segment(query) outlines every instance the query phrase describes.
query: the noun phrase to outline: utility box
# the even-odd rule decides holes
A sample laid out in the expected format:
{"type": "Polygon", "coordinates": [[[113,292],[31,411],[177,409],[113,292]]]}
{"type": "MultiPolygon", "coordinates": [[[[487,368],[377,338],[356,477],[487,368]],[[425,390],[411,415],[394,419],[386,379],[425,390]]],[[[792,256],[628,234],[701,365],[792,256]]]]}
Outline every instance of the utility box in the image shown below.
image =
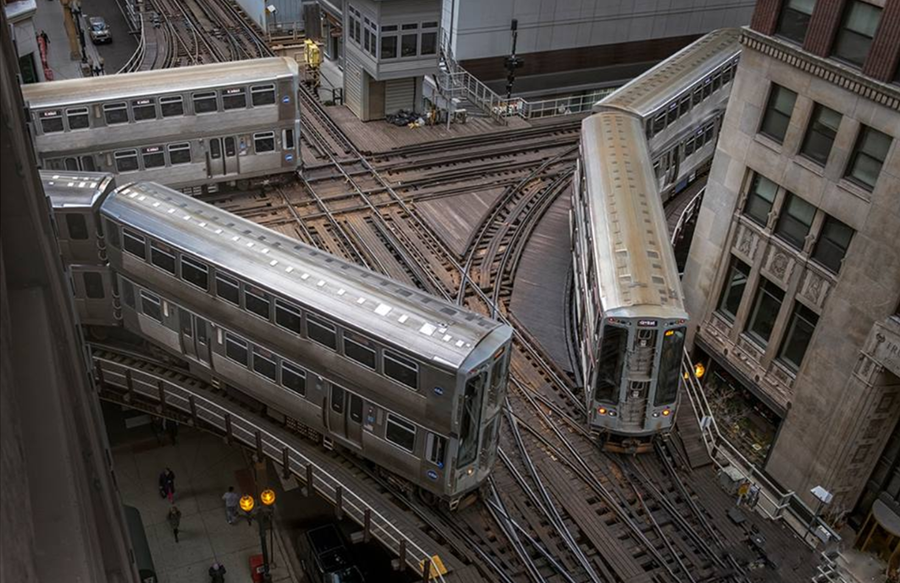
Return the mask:
{"type": "Polygon", "coordinates": [[[263,556],[259,554],[249,556],[249,561],[252,583],[263,583],[264,567],[263,556]]]}
{"type": "Polygon", "coordinates": [[[734,466],[729,466],[719,471],[719,482],[722,487],[729,495],[736,496],[739,488],[746,480],[745,476],[734,466]]]}

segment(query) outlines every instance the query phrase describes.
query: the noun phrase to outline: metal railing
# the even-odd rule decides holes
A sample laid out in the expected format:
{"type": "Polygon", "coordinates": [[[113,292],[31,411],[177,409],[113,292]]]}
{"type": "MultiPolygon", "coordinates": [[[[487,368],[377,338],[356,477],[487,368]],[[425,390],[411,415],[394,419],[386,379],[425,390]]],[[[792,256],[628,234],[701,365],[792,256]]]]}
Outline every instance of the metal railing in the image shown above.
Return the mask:
{"type": "Polygon", "coordinates": [[[139,36],[138,45],[135,51],[125,64],[116,73],[125,73],[137,71],[141,65],[145,54],[146,44],[144,21],[144,12],[138,13],[140,25],[138,33],[139,36]]]}

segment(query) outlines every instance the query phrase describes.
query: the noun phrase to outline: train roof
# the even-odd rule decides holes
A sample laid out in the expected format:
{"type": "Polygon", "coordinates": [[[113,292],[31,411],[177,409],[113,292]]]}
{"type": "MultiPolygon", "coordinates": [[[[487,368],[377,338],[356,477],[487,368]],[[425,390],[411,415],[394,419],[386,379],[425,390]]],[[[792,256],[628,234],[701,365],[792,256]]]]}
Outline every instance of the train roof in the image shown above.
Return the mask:
{"type": "Polygon", "coordinates": [[[610,111],[595,114],[583,120],[581,138],[582,162],[589,207],[588,211],[593,233],[592,241],[597,279],[604,313],[622,308],[659,306],[659,317],[686,318],[680,281],[655,178],[640,118],[625,112],[610,111]]]}
{"type": "Polygon", "coordinates": [[[31,108],[56,107],[138,97],[180,93],[199,89],[264,82],[270,82],[281,77],[298,75],[298,67],[295,61],[282,57],[273,57],[184,67],[29,84],[23,85],[22,89],[25,100],[31,108]]]}
{"type": "Polygon", "coordinates": [[[105,193],[115,188],[115,176],[109,173],[91,172],[49,171],[43,169],[40,173],[44,191],[49,198],[54,209],[69,208],[93,208],[98,199],[105,193]]]}
{"type": "Polygon", "coordinates": [[[725,28],[710,32],[609,95],[594,106],[596,112],[605,107],[614,107],[626,109],[645,116],[650,114],[708,75],[719,65],[740,53],[740,28],[725,28]]]}
{"type": "Polygon", "coordinates": [[[376,338],[403,348],[425,359],[455,368],[459,367],[482,340],[501,324],[359,266],[178,192],[154,183],[137,183],[116,189],[100,206],[104,214],[173,246],[187,250],[193,255],[286,299],[293,299],[319,313],[363,331],[376,338]]]}

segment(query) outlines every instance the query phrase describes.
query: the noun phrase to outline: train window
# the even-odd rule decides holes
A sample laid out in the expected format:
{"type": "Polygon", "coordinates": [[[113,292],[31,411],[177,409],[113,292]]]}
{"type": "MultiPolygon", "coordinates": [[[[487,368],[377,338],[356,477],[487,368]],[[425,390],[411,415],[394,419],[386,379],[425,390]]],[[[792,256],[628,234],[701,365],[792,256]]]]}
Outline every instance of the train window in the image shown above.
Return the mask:
{"type": "Polygon", "coordinates": [[[692,105],[695,107],[701,103],[703,99],[702,90],[702,86],[698,86],[693,90],[692,97],[692,105]]]}
{"type": "Polygon", "coordinates": [[[284,129],[283,132],[283,145],[282,143],[283,150],[293,150],[295,147],[294,137],[294,133],[293,129],[284,129]]]}
{"type": "Polygon", "coordinates": [[[142,290],[140,291],[141,303],[141,309],[144,314],[162,323],[161,303],[159,297],[147,291],[142,290]]]}
{"type": "Polygon", "coordinates": [[[389,377],[413,389],[418,389],[418,367],[417,363],[388,350],[385,350],[383,354],[383,366],[384,374],[389,377]]]}
{"type": "Polygon", "coordinates": [[[429,432],[426,439],[426,458],[432,463],[436,464],[440,468],[444,468],[444,463],[446,451],[446,438],[440,436],[429,432]]]}
{"type": "Polygon", "coordinates": [[[712,141],[714,137],[714,124],[708,124],[704,129],[704,144],[708,143],[712,141]]]}
{"type": "Polygon", "coordinates": [[[678,117],[678,103],[672,103],[669,107],[667,114],[667,122],[666,120],[667,125],[674,123],[678,117]]]}
{"type": "Polygon", "coordinates": [[[73,157],[67,157],[64,162],[66,170],[75,171],[79,170],[78,162],[77,158],[73,157]]]}
{"type": "Polygon", "coordinates": [[[794,194],[788,192],[775,228],[775,234],[795,248],[802,251],[811,227],[816,211],[816,207],[794,194]]]}
{"type": "Polygon", "coordinates": [[[301,334],[301,313],[299,309],[277,298],[275,300],[275,320],[278,325],[299,335],[301,334]]]}
{"type": "Polygon", "coordinates": [[[344,354],[349,358],[356,361],[373,370],[376,368],[376,353],[370,341],[360,336],[344,331],[343,335],[344,347],[344,354]]]}
{"type": "Polygon", "coordinates": [[[170,163],[174,165],[191,163],[191,148],[190,143],[179,143],[177,144],[170,144],[168,148],[170,163]]]}
{"type": "Polygon", "coordinates": [[[508,369],[507,367],[508,357],[502,354],[497,356],[491,371],[491,391],[495,392],[505,384],[508,369]]]}
{"type": "Polygon", "coordinates": [[[184,111],[183,100],[181,96],[169,96],[159,98],[161,113],[163,118],[170,117],[180,116],[184,115],[184,111]]]}
{"type": "Polygon", "coordinates": [[[160,146],[153,146],[149,147],[141,148],[141,153],[144,169],[149,169],[166,166],[164,149],[160,146]]]}
{"type": "Polygon", "coordinates": [[[462,417],[460,421],[458,459],[457,467],[462,468],[475,461],[478,450],[478,439],[481,420],[481,394],[484,387],[486,374],[482,372],[468,379],[462,401],[462,417]]]}
{"type": "Polygon", "coordinates": [[[271,105],[275,103],[275,85],[258,85],[251,87],[251,97],[252,105],[255,106],[271,105]]]}
{"type": "Polygon", "coordinates": [[[70,239],[77,240],[87,240],[89,236],[88,228],[84,214],[72,213],[67,213],[65,216],[69,237],[70,239]]]}
{"type": "Polygon", "coordinates": [[[775,284],[762,277],[756,294],[750,316],[747,323],[747,331],[753,339],[763,346],[767,344],[774,327],[775,322],[784,299],[784,292],[775,284]]]}
{"type": "Polygon", "coordinates": [[[712,79],[707,79],[703,81],[702,92],[703,99],[707,99],[711,95],[712,91],[712,79]]]}
{"type": "Polygon", "coordinates": [[[344,411],[344,402],[345,390],[338,385],[332,384],[331,387],[331,410],[342,415],[344,411]]]}
{"type": "Polygon", "coordinates": [[[221,158],[221,140],[218,138],[211,138],[209,144],[209,149],[211,158],[216,160],[221,158]]]}
{"type": "Polygon", "coordinates": [[[628,334],[627,329],[609,324],[604,324],[599,352],[595,386],[595,400],[613,402],[617,400],[618,393],[625,356],[628,334]]]}
{"type": "Polygon", "coordinates": [[[260,289],[245,284],[244,289],[245,306],[247,310],[259,316],[264,319],[268,320],[270,312],[270,297],[268,293],[260,289]]]}
{"type": "Polygon", "coordinates": [[[773,205],[778,187],[775,183],[759,174],[756,174],[751,184],[745,205],[744,214],[749,218],[764,228],[767,224],[769,215],[773,205]]]}
{"type": "Polygon", "coordinates": [[[116,248],[120,247],[120,243],[119,228],[117,224],[108,219],[106,219],[104,223],[104,233],[109,244],[116,248]]]}
{"type": "Polygon", "coordinates": [[[693,136],[685,140],[684,153],[685,157],[692,155],[695,150],[695,140],[693,136]]]}
{"type": "Polygon", "coordinates": [[[230,88],[222,90],[222,95],[223,109],[226,110],[239,109],[246,108],[247,105],[246,92],[245,88],[241,87],[239,88],[230,88]]]}
{"type": "Polygon", "coordinates": [[[732,257],[731,263],[721,295],[718,306],[719,313],[725,317],[728,321],[734,322],[749,278],[751,267],[736,257],[732,257]]]}
{"type": "Polygon", "coordinates": [[[215,112],[218,110],[217,100],[217,96],[215,92],[204,92],[200,93],[194,93],[192,97],[193,99],[194,114],[201,114],[215,112]]]}
{"type": "Polygon", "coordinates": [[[82,171],[94,171],[96,170],[94,162],[93,156],[89,155],[85,155],[80,158],[81,166],[82,171]]]}
{"type": "Polygon", "coordinates": [[[83,272],[83,279],[86,297],[90,299],[102,299],[105,297],[105,293],[101,274],[94,272],[83,272]]]}
{"type": "Polygon", "coordinates": [[[255,153],[271,152],[275,150],[275,141],[274,132],[264,132],[260,133],[253,134],[254,144],[255,153]]]}
{"type": "Polygon", "coordinates": [[[151,259],[151,263],[156,266],[173,275],[175,274],[175,257],[173,252],[169,246],[154,241],[150,241],[151,259]]]}
{"type": "Polygon", "coordinates": [[[299,367],[283,360],[281,364],[281,384],[285,387],[297,393],[302,396],[305,396],[306,388],[306,372],[299,367]]]}
{"type": "Polygon", "coordinates": [[[654,118],[653,127],[653,135],[657,134],[664,130],[666,126],[666,113],[661,113],[654,118]]]}
{"type": "Polygon", "coordinates": [[[80,108],[71,108],[66,110],[66,114],[69,130],[73,130],[86,129],[90,127],[89,116],[89,110],[85,107],[80,108]]]}
{"type": "Polygon", "coordinates": [[[852,228],[831,216],[827,216],[824,222],[819,236],[812,254],[812,258],[834,273],[838,273],[850,244],[854,232],[852,228]]]}
{"type": "Polygon", "coordinates": [[[156,102],[155,98],[142,98],[142,99],[131,100],[132,112],[135,121],[143,121],[156,119],[156,102]]]}
{"type": "Polygon", "coordinates": [[[43,134],[60,132],[64,131],[63,119],[59,110],[40,111],[41,130],[43,134]]]}
{"type": "Polygon", "coordinates": [[[387,417],[386,433],[385,434],[386,440],[411,453],[414,449],[416,433],[416,426],[402,418],[389,413],[387,417]]]}
{"type": "Polygon", "coordinates": [[[104,104],[103,108],[105,120],[107,125],[127,124],[129,120],[127,106],[125,102],[115,102],[117,103],[104,104]]]}
{"type": "Polygon", "coordinates": [[[231,157],[235,155],[235,137],[227,137],[224,139],[225,153],[226,157],[231,157]]]}
{"type": "Polygon", "coordinates": [[[350,394],[349,413],[350,420],[356,423],[362,423],[362,413],[363,403],[362,398],[358,395],[352,393],[350,394]]]}
{"type": "Polygon", "coordinates": [[[664,331],[663,337],[654,402],[655,407],[672,403],[677,399],[685,333],[685,328],[680,327],[664,331]]]}
{"type": "Polygon", "coordinates": [[[678,112],[679,117],[686,115],[690,111],[691,107],[691,99],[690,94],[686,96],[681,98],[679,102],[679,114],[678,112]]]}
{"type": "Polygon", "coordinates": [[[134,288],[131,282],[122,278],[122,285],[121,285],[123,301],[128,307],[135,308],[135,301],[134,288]]]}
{"type": "Polygon", "coordinates": [[[714,74],[712,82],[712,91],[714,92],[719,90],[722,84],[722,76],[721,71],[714,74]]]}
{"type": "Polygon", "coordinates": [[[141,235],[127,228],[123,228],[124,244],[124,250],[142,259],[146,258],[145,238],[141,235]]]}
{"type": "Polygon", "coordinates": [[[722,70],[722,85],[728,84],[732,80],[733,72],[733,67],[730,63],[722,70]]]}
{"type": "Polygon", "coordinates": [[[322,319],[311,315],[307,315],[307,334],[309,338],[321,344],[334,350],[338,349],[337,348],[336,329],[334,325],[322,319]]]}
{"type": "Polygon", "coordinates": [[[138,159],[136,150],[129,150],[125,151],[119,151],[114,154],[116,168],[119,173],[124,172],[135,171],[139,169],[138,159]]]}
{"type": "Polygon", "coordinates": [[[253,352],[253,370],[263,376],[276,383],[276,362],[270,358],[272,354],[257,347],[254,347],[253,352]]]}
{"type": "Polygon", "coordinates": [[[795,371],[799,370],[819,318],[814,312],[796,301],[779,353],[779,360],[795,371]]]}
{"type": "Polygon", "coordinates": [[[220,298],[227,300],[235,305],[239,305],[239,285],[237,280],[223,274],[217,272],[216,277],[216,295],[220,298]]]}
{"type": "Polygon", "coordinates": [[[230,359],[246,367],[248,364],[248,346],[246,342],[238,337],[226,332],[225,338],[226,356],[230,359]]]}
{"type": "Polygon", "coordinates": [[[204,291],[208,291],[208,269],[207,265],[203,263],[183,255],[181,257],[181,274],[183,279],[189,283],[196,286],[204,291]]]}

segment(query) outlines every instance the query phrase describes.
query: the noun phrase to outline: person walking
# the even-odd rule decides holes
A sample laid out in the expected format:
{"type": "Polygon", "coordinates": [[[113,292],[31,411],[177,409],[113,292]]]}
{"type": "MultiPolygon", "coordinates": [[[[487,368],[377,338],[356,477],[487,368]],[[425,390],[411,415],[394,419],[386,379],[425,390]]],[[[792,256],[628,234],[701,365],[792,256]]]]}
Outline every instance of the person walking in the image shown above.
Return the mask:
{"type": "Polygon", "coordinates": [[[43,40],[46,46],[49,47],[49,37],[45,31],[41,29],[41,33],[39,35],[43,40]]]}
{"type": "Polygon", "coordinates": [[[234,486],[229,486],[228,490],[222,497],[225,503],[226,517],[227,522],[232,525],[236,522],[238,515],[238,509],[240,497],[234,490],[234,486]]]}
{"type": "Polygon", "coordinates": [[[175,479],[175,475],[169,467],[166,467],[164,473],[163,471],[162,478],[164,487],[164,491],[170,503],[173,503],[174,499],[175,487],[174,483],[175,479]]]}
{"type": "Polygon", "coordinates": [[[210,568],[208,572],[210,577],[210,583],[224,583],[225,579],[224,578],[226,571],[225,567],[217,562],[214,562],[210,568]]]}
{"type": "Polygon", "coordinates": [[[173,532],[174,537],[176,543],[180,542],[178,537],[181,515],[180,511],[177,507],[173,505],[169,510],[167,517],[167,520],[173,532]]]}

